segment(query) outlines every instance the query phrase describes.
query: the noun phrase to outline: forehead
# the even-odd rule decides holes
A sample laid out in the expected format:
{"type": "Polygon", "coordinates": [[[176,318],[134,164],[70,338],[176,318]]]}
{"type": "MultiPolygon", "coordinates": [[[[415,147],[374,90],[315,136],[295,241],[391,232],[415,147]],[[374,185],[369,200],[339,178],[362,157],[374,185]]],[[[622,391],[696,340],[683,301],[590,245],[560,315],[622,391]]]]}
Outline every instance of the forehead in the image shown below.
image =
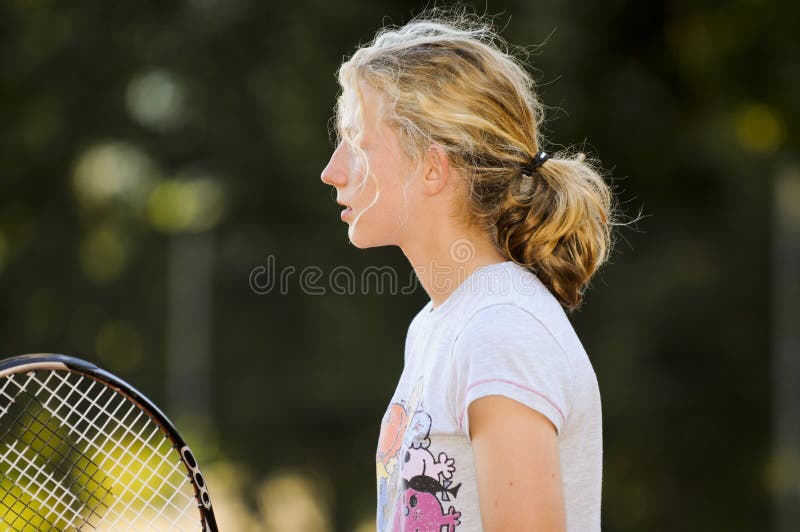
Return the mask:
{"type": "Polygon", "coordinates": [[[385,98],[378,90],[361,81],[359,88],[362,109],[363,125],[366,131],[376,134],[385,133],[386,127],[383,117],[385,98]]]}
{"type": "Polygon", "coordinates": [[[415,160],[416,154],[411,146],[405,142],[397,126],[392,124],[388,118],[389,114],[389,100],[384,92],[362,81],[358,85],[358,94],[360,111],[359,126],[362,130],[363,138],[367,145],[378,146],[405,160],[415,160]]]}
{"type": "Polygon", "coordinates": [[[377,150],[383,153],[392,153],[398,155],[409,155],[404,145],[402,145],[399,133],[388,119],[389,113],[387,97],[383,91],[364,81],[360,80],[349,86],[350,90],[346,90],[347,98],[342,117],[342,133],[349,136],[350,140],[354,141],[363,148],[369,147],[373,151],[377,150]]]}

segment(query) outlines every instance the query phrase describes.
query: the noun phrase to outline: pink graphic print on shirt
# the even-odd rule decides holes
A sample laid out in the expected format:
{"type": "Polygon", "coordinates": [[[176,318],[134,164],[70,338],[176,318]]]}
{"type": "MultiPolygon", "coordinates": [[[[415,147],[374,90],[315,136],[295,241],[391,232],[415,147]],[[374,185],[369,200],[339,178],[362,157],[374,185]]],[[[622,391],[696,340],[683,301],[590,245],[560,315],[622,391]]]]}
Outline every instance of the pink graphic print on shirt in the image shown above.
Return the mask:
{"type": "Polygon", "coordinates": [[[421,378],[408,402],[393,403],[389,406],[383,420],[376,459],[378,482],[378,532],[440,532],[444,526],[448,532],[454,532],[461,514],[452,506],[445,512],[443,504],[457,496],[460,485],[452,486],[452,478],[456,470],[455,461],[442,451],[436,457],[430,450],[432,417],[418,404],[423,382],[421,378]],[[387,528],[392,512],[394,516],[391,529],[387,528]]]}

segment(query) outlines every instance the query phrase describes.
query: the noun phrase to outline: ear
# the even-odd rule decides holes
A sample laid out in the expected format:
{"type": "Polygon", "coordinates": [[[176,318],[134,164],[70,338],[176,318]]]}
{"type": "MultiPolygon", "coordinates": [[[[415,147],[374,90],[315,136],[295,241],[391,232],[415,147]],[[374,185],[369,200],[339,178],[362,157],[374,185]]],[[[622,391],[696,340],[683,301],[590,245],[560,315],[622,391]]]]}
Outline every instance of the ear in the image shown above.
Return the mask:
{"type": "Polygon", "coordinates": [[[449,159],[446,152],[443,147],[437,144],[432,144],[428,149],[425,158],[423,168],[423,191],[428,195],[432,196],[438,194],[444,189],[450,177],[450,168],[449,159]]]}

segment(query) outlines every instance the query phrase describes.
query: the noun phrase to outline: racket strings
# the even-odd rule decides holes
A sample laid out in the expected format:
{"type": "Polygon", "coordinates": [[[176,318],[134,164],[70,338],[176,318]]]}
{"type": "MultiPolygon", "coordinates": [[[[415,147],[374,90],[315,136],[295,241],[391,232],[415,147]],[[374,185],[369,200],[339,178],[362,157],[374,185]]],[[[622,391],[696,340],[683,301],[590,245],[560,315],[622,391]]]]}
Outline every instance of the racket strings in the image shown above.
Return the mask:
{"type": "MultiPolygon", "coordinates": [[[[31,503],[39,503],[55,509],[62,507],[64,498],[68,498],[67,503],[74,503],[77,499],[64,484],[60,485],[51,474],[47,473],[30,458],[30,454],[16,448],[20,441],[27,441],[33,451],[39,453],[48,449],[60,459],[52,464],[65,479],[68,472],[62,470],[64,457],[63,451],[50,444],[54,433],[32,407],[35,397],[24,394],[25,402],[13,418],[11,423],[3,423],[2,441],[6,440],[10,431],[16,427],[20,429],[25,439],[14,440],[1,457],[0,461],[8,465],[10,472],[15,472],[33,485],[37,485],[37,477],[45,477],[51,497],[43,498],[42,494],[48,493],[44,482],[38,482],[38,488],[23,505],[2,505],[6,510],[5,514],[0,516],[5,522],[9,521],[7,513],[15,515],[13,521],[22,521],[24,515],[30,511],[31,503]]],[[[34,524],[56,526],[59,517],[64,518],[55,513],[37,517],[41,518],[41,522],[34,524]]],[[[10,398],[4,388],[3,395],[10,398]]]]}
{"type": "Polygon", "coordinates": [[[3,442],[11,441],[0,460],[9,466],[9,471],[16,474],[14,479],[18,499],[16,504],[8,504],[8,496],[3,497],[3,507],[7,508],[6,515],[1,516],[5,522],[12,521],[7,514],[14,513],[13,525],[22,524],[29,520],[30,524],[56,526],[74,521],[79,517],[73,510],[84,506],[81,499],[100,501],[94,490],[87,494],[75,489],[74,458],[69,456],[72,447],[69,443],[64,432],[41,407],[35,394],[27,392],[31,381],[25,381],[13,395],[4,392],[4,397],[20,404],[9,424],[7,415],[2,419],[4,428],[3,442]],[[34,512],[33,508],[47,508],[46,512],[34,512]],[[14,437],[9,438],[11,430],[14,437]]]}
{"type": "MultiPolygon", "coordinates": [[[[88,397],[97,381],[91,381],[88,390],[82,391],[78,388],[71,388],[68,395],[63,402],[68,411],[64,417],[59,416],[59,408],[54,414],[65,422],[72,415],[77,416],[78,420],[70,431],[75,433],[97,452],[91,457],[95,458],[103,453],[103,447],[97,444],[96,440],[105,434],[104,430],[115,417],[109,415],[99,430],[93,430],[97,428],[98,418],[107,412],[103,409],[98,409],[93,419],[88,420],[88,410],[83,412],[77,408],[82,403],[72,398],[73,394],[77,394],[91,406],[97,406],[96,401],[88,397]],[[89,438],[93,431],[94,435],[89,438]]],[[[135,404],[125,400],[120,400],[118,409],[128,402],[128,409],[121,419],[122,434],[118,433],[112,434],[116,441],[123,441],[125,433],[132,434],[126,426],[141,426],[140,431],[133,436],[153,452],[157,452],[146,441],[142,439],[141,432],[148,428],[151,429],[150,438],[161,434],[157,426],[149,426],[140,422],[145,415],[135,404]],[[128,419],[132,413],[136,414],[135,419],[128,419]]],[[[116,506],[108,509],[117,515],[119,519],[125,519],[125,512],[136,502],[144,503],[142,509],[152,502],[141,499],[141,489],[136,491],[121,511],[116,506]]],[[[128,468],[123,461],[107,454],[98,466],[99,470],[110,467],[117,467],[121,469],[124,475],[136,473],[128,468]],[[107,463],[110,458],[114,463],[107,463]]],[[[131,452],[131,444],[121,449],[121,456],[129,458],[140,467],[139,471],[149,468],[151,472],[145,482],[151,480],[155,472],[147,463],[142,461],[139,456],[131,452]]],[[[109,391],[112,400],[116,397],[116,393],[104,387],[100,387],[105,391],[109,391]]],[[[164,439],[160,437],[159,446],[163,445],[164,439]]],[[[62,384],[69,383],[63,378],[62,384]]],[[[48,407],[49,400],[44,405],[48,407]]],[[[141,487],[147,485],[142,482],[141,487]]]]}
{"type": "MultiPolygon", "coordinates": [[[[90,407],[97,407],[97,401],[90,396],[91,388],[98,382],[82,377],[77,377],[91,383],[88,390],[73,386],[63,404],[68,411],[66,417],[77,416],[78,421],[74,424],[75,432],[95,449],[94,459],[101,455],[100,468],[119,472],[115,481],[134,479],[126,484],[130,489],[126,492],[128,502],[123,505],[124,498],[117,498],[120,504],[110,509],[118,518],[110,523],[115,525],[119,520],[131,522],[141,522],[145,512],[158,507],[154,499],[159,497],[181,515],[188,509],[176,505],[168,498],[161,495],[161,487],[168,486],[173,497],[180,493],[180,483],[185,484],[185,476],[182,472],[182,465],[171,453],[171,446],[158,428],[139,407],[116,392],[110,392],[114,398],[118,398],[121,406],[127,403],[127,410],[118,420],[113,416],[107,417],[105,422],[92,438],[88,439],[89,431],[97,426],[97,418],[107,412],[100,408],[92,421],[87,418],[90,407]],[[113,453],[106,453],[104,447],[96,443],[96,439],[111,434],[111,439],[119,444],[119,457],[113,453]],[[158,475],[163,475],[156,489],[151,491],[151,498],[145,499],[142,492],[151,485],[158,475]],[[165,461],[151,458],[164,456],[172,458],[172,471],[164,471],[165,461]],[[170,481],[171,474],[177,473],[178,485],[170,481]],[[114,429],[108,430],[109,423],[113,426],[115,421],[119,421],[114,429]],[[86,409],[77,408],[82,404],[86,409]],[[127,441],[127,445],[120,443],[127,441]]],[[[54,373],[56,377],[62,379],[62,384],[70,384],[65,377],[75,375],[54,373]]],[[[196,505],[192,494],[189,507],[196,505]]]]}
{"type": "Polygon", "coordinates": [[[196,502],[191,484],[172,444],[144,411],[122,394],[92,379],[68,371],[41,371],[8,376],[0,381],[0,523],[19,531],[45,528],[70,529],[152,529],[196,527],[196,502]]]}
{"type": "MultiPolygon", "coordinates": [[[[74,426],[74,431],[104,458],[100,466],[109,467],[108,460],[112,460],[114,466],[121,468],[124,473],[129,473],[143,471],[149,471],[147,480],[151,480],[158,472],[157,468],[145,461],[136,453],[132,451],[133,446],[138,444],[154,455],[170,451],[163,448],[166,440],[162,435],[159,428],[154,424],[148,423],[149,419],[146,414],[133,403],[126,400],[119,401],[119,407],[128,404],[128,409],[120,419],[120,423],[111,434],[112,438],[118,442],[125,441],[126,437],[131,437],[130,443],[121,449],[121,454],[130,459],[133,464],[139,467],[139,471],[133,471],[126,466],[125,462],[111,454],[103,454],[103,447],[96,443],[98,437],[108,434],[105,430],[109,423],[116,418],[108,415],[104,424],[95,432],[93,437],[89,438],[90,432],[97,428],[98,417],[106,413],[105,409],[99,409],[93,419],[89,420],[87,414],[77,408],[78,403],[70,404],[69,397],[63,403],[71,415],[77,416],[79,420],[74,426]],[[130,427],[139,427],[139,431],[134,433],[130,427]],[[150,429],[147,436],[141,435],[146,429],[150,429]],[[155,447],[151,445],[151,441],[157,442],[155,447]],[[134,413],[136,418],[129,419],[134,413]]],[[[71,392],[77,392],[81,398],[92,406],[97,407],[96,400],[88,396],[89,390],[82,392],[73,388],[71,392]]],[[[178,486],[169,483],[171,490],[178,490],[178,486]]],[[[166,483],[168,478],[161,479],[166,483]]],[[[111,392],[113,400],[115,392],[111,392]]],[[[176,460],[175,465],[181,466],[176,460]]],[[[97,383],[92,381],[93,385],[97,383]]]]}

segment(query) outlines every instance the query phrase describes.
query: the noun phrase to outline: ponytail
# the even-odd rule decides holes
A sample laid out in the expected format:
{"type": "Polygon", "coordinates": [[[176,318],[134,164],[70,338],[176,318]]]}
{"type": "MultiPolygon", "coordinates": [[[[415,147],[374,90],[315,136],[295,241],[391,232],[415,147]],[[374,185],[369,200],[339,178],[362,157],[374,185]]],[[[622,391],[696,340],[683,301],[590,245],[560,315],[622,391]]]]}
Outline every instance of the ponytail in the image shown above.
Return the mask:
{"type": "Polygon", "coordinates": [[[520,171],[515,174],[505,194],[499,201],[494,231],[497,246],[508,259],[532,270],[564,307],[572,311],[580,306],[585,288],[592,276],[609,255],[612,246],[613,206],[613,195],[600,174],[587,162],[584,154],[579,153],[573,157],[554,157],[549,159],[530,175],[520,171]]]}

